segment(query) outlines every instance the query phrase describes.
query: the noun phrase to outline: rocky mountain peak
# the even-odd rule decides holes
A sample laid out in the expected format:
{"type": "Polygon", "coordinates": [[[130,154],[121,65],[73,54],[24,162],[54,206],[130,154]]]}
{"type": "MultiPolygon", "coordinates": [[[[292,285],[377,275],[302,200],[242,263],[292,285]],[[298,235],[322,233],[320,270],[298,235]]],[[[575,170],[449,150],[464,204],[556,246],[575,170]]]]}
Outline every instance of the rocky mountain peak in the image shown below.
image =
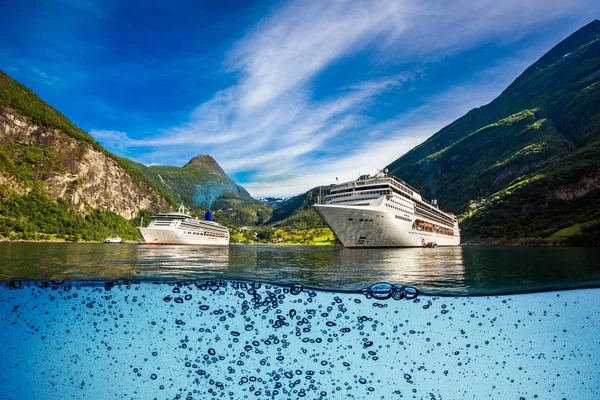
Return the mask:
{"type": "Polygon", "coordinates": [[[194,167],[200,167],[210,169],[220,173],[225,174],[219,164],[209,155],[201,154],[191,159],[183,168],[194,167]]]}

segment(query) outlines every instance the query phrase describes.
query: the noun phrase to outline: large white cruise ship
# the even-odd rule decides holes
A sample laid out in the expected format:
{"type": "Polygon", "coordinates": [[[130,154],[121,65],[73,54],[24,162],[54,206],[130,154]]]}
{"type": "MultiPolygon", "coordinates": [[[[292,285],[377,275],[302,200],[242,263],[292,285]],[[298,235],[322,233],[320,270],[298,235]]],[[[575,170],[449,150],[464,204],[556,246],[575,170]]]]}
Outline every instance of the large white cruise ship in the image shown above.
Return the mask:
{"type": "Polygon", "coordinates": [[[433,246],[455,246],[460,244],[460,231],[457,219],[454,215],[440,210],[435,199],[430,203],[422,199],[420,193],[399,178],[387,176],[387,170],[373,176],[363,175],[356,180],[336,185],[326,197],[326,203],[313,205],[314,209],[335,234],[345,247],[410,247],[433,246]]]}
{"type": "Polygon", "coordinates": [[[164,213],[160,213],[152,217],[150,224],[146,227],[140,227],[138,228],[145,242],[150,245],[158,244],[163,245],[175,244],[176,245],[229,245],[229,232],[226,227],[212,221],[212,214],[207,211],[204,221],[193,217],[185,211],[183,204],[177,212],[164,213]]]}

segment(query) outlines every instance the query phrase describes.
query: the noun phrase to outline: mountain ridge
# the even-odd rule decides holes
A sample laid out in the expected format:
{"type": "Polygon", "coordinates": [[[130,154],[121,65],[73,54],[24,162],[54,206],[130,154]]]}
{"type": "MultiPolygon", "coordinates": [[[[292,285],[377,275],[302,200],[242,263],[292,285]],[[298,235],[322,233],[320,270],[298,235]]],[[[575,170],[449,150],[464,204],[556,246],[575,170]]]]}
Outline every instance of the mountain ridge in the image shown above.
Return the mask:
{"type": "Polygon", "coordinates": [[[194,157],[182,167],[159,165],[146,166],[126,158],[122,158],[123,162],[134,168],[169,195],[174,203],[183,203],[193,210],[212,210],[216,221],[227,225],[250,226],[261,224],[269,219],[272,211],[270,207],[261,204],[250,195],[243,187],[232,180],[224,171],[213,157],[204,153],[194,157]]]}
{"type": "Polygon", "coordinates": [[[243,187],[234,182],[211,156],[202,154],[194,157],[182,167],[163,165],[153,165],[149,166],[124,158],[120,159],[135,168],[147,178],[170,195],[175,202],[183,201],[189,207],[195,208],[206,207],[210,208],[209,199],[201,199],[194,196],[199,186],[212,190],[213,201],[223,197],[232,197],[251,202],[255,200],[243,187]]]}
{"type": "Polygon", "coordinates": [[[169,207],[169,201],[161,190],[100,145],[90,136],[24,86],[0,70],[0,236],[12,239],[38,239],[55,235],[72,240],[101,240],[112,234],[118,233],[127,239],[137,239],[138,234],[131,220],[148,211],[153,212],[169,207]]]}
{"type": "Polygon", "coordinates": [[[61,198],[71,201],[79,212],[84,213],[87,206],[96,207],[115,212],[128,219],[134,218],[141,209],[155,209],[168,203],[162,193],[143,177],[120,162],[119,158],[104,149],[89,135],[74,125],[60,113],[51,107],[25,87],[0,71],[0,170],[2,189],[5,198],[12,192],[23,195],[33,190],[40,191],[54,199],[61,198]],[[124,195],[113,196],[117,191],[124,195]]]}
{"type": "Polygon", "coordinates": [[[395,174],[420,190],[425,197],[438,199],[442,208],[461,215],[461,225],[466,240],[517,242],[524,241],[543,243],[576,243],[581,232],[575,228],[570,238],[553,236],[558,230],[590,223],[593,227],[600,214],[594,205],[580,217],[569,211],[562,217],[556,212],[565,208],[564,203],[590,195],[598,188],[594,185],[600,172],[599,152],[600,114],[600,21],[594,20],[559,43],[528,68],[495,99],[488,104],[470,111],[388,165],[391,174],[395,174]],[[568,200],[563,193],[570,187],[585,187],[585,190],[575,190],[568,200]],[[557,222],[555,232],[551,221],[557,222]]]}

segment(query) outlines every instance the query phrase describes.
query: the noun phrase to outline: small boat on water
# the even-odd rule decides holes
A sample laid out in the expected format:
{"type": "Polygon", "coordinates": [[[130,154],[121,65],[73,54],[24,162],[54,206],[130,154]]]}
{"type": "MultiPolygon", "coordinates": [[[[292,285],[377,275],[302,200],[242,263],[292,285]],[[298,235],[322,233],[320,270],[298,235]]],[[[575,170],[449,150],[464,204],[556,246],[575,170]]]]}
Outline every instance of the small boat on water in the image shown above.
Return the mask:
{"type": "Polygon", "coordinates": [[[105,239],[103,243],[110,244],[119,244],[123,243],[123,241],[121,237],[110,237],[106,239],[105,239]]]}

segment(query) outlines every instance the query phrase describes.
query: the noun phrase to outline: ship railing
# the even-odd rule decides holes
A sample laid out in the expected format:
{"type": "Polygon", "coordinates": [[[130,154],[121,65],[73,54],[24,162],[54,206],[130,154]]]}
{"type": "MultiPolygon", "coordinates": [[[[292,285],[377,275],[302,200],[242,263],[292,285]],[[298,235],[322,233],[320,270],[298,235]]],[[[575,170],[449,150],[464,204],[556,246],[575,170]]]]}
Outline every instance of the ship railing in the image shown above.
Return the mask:
{"type": "Polygon", "coordinates": [[[385,178],[374,178],[376,179],[371,179],[359,181],[354,181],[338,185],[334,187],[331,191],[331,193],[334,193],[339,191],[342,190],[350,188],[361,187],[371,185],[375,182],[379,182],[385,178]]]}
{"type": "Polygon", "coordinates": [[[387,177],[373,178],[362,180],[357,180],[335,186],[330,192],[335,192],[344,189],[355,187],[359,187],[371,185],[376,182],[385,181],[397,187],[404,189],[411,190],[415,192],[420,194],[420,192],[416,189],[402,180],[394,176],[390,177],[386,176],[387,177]]]}
{"type": "Polygon", "coordinates": [[[420,194],[420,192],[416,189],[404,181],[394,176],[392,176],[392,179],[397,182],[401,184],[414,191],[415,192],[420,194]]]}
{"type": "Polygon", "coordinates": [[[353,187],[353,185],[349,183],[345,183],[347,184],[341,184],[334,187],[331,191],[332,192],[338,191],[339,190],[353,187]]]}

